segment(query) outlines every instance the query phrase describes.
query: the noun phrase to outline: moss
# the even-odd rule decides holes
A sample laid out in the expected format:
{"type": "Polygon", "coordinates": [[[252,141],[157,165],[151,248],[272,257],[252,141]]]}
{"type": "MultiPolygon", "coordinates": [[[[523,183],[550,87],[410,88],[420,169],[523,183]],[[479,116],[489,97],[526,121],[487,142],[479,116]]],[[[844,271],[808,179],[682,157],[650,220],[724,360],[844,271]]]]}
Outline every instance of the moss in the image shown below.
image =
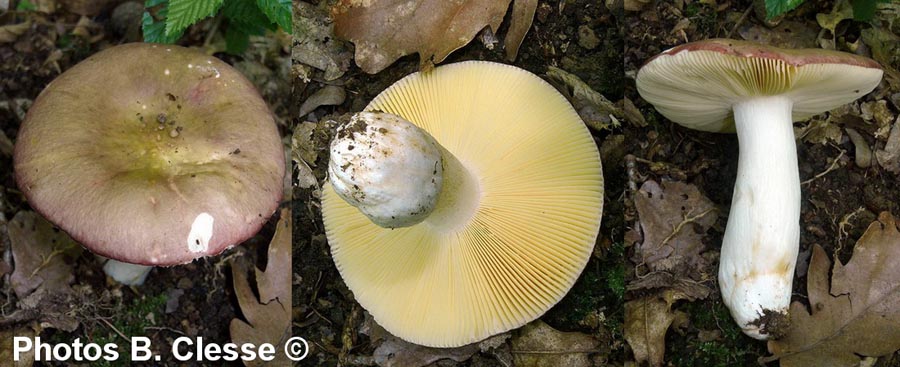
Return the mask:
{"type": "MultiPolygon", "coordinates": [[[[604,261],[605,265],[602,276],[605,280],[607,287],[618,302],[622,302],[626,290],[625,273],[625,266],[623,262],[619,261],[604,261]]],[[[623,243],[615,243],[611,246],[608,258],[613,259],[622,259],[624,256],[624,250],[625,248],[623,243]]]]}
{"type": "MultiPolygon", "coordinates": [[[[133,300],[130,305],[119,304],[115,308],[114,319],[109,322],[120,332],[129,337],[147,335],[146,328],[155,325],[147,315],[160,315],[164,312],[167,299],[166,294],[146,295],[133,300]]],[[[114,331],[107,328],[97,328],[90,338],[91,342],[101,345],[109,343],[117,344],[118,359],[114,361],[107,361],[103,360],[92,362],[92,366],[110,367],[127,366],[132,365],[130,358],[131,353],[130,344],[114,331]]]]}
{"type": "Polygon", "coordinates": [[[666,342],[667,348],[666,352],[673,364],[679,366],[703,366],[720,367],[739,365],[752,365],[756,364],[758,356],[765,354],[765,343],[755,341],[743,334],[740,329],[732,320],[729,312],[722,302],[717,300],[704,302],[694,302],[685,304],[681,309],[689,315],[692,327],[701,330],[718,330],[723,334],[714,340],[702,341],[694,334],[683,336],[671,332],[666,342]]]}

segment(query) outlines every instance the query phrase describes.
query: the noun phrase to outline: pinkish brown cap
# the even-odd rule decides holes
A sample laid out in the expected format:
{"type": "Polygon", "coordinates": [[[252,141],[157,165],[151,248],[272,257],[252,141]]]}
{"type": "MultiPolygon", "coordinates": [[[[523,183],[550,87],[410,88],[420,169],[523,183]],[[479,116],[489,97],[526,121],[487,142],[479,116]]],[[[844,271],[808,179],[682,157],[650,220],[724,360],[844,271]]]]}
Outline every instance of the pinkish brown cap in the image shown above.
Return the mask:
{"type": "Polygon", "coordinates": [[[48,85],[32,105],[18,133],[14,159],[16,181],[32,207],[92,251],[123,262],[147,265],[171,265],[185,263],[200,257],[214,255],[253,236],[274,212],[281,198],[284,169],[283,149],[272,114],[251,83],[228,64],[198,51],[177,46],[134,43],[113,47],[98,53],[68,70],[48,85]]]}
{"type": "Polygon", "coordinates": [[[846,104],[872,91],[880,82],[883,72],[878,63],[868,58],[842,52],[820,49],[782,49],[750,42],[725,39],[711,39],[677,46],[650,59],[639,71],[636,78],[637,89],[643,98],[652,104],[665,117],[686,127],[706,131],[733,131],[732,104],[752,97],[784,95],[793,100],[793,120],[798,121],[846,104]]]}

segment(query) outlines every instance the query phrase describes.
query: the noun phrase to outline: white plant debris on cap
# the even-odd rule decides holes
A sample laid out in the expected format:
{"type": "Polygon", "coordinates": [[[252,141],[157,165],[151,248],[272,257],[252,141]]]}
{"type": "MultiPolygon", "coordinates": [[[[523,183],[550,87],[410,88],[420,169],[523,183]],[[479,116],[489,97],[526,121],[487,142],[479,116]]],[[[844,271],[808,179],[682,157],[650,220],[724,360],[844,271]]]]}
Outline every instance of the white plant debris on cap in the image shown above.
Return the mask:
{"type": "Polygon", "coordinates": [[[442,150],[443,184],[436,206],[429,216],[418,224],[396,229],[382,228],[336,194],[332,185],[325,185],[322,210],[325,229],[338,270],[360,304],[389,332],[411,342],[432,347],[453,347],[471,343],[520,326],[539,317],[559,301],[573,285],[589,259],[599,231],[603,200],[603,182],[601,164],[596,144],[575,110],[552,86],[527,71],[503,64],[474,61],[441,66],[431,71],[409,75],[378,95],[365,109],[397,115],[429,133],[442,150]]]}

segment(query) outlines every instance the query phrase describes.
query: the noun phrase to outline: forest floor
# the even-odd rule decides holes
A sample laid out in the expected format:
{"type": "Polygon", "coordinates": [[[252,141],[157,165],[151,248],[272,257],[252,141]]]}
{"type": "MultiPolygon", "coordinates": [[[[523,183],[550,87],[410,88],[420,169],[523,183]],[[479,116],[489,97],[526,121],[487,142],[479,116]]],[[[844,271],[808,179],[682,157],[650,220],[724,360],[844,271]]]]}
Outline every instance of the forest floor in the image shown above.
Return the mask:
{"type": "MultiPolygon", "coordinates": [[[[300,276],[299,289],[295,287],[295,334],[305,337],[312,344],[309,365],[333,365],[339,361],[352,365],[391,365],[391,358],[384,358],[385,349],[375,349],[384,344],[364,334],[370,318],[354,299],[334,265],[321,221],[320,198],[328,160],[328,145],[335,127],[324,122],[337,115],[358,112],[380,92],[401,78],[419,70],[419,58],[415,55],[404,57],[376,75],[366,74],[352,62],[352,44],[329,40],[332,59],[346,71],[339,79],[325,80],[323,71],[301,66],[294,88],[295,103],[302,103],[327,87],[342,87],[346,98],[338,98],[303,115],[297,121],[302,141],[300,155],[310,170],[299,174],[308,187],[295,189],[295,226],[294,269],[300,276]]],[[[568,295],[539,319],[556,330],[577,332],[599,341],[600,348],[588,357],[597,364],[624,359],[625,347],[622,334],[624,285],[623,206],[624,176],[620,174],[625,150],[621,128],[612,124],[592,131],[604,164],[605,198],[602,226],[595,250],[584,271],[568,295]]],[[[596,1],[541,2],[533,25],[520,48],[518,58],[511,64],[544,77],[550,67],[560,68],[581,80],[592,89],[615,101],[622,99],[625,83],[621,60],[622,36],[619,31],[620,19],[596,1]]],[[[505,333],[501,345],[456,357],[454,351],[419,347],[405,342],[395,354],[414,355],[417,361],[430,361],[453,357],[457,362],[444,359],[440,365],[487,366],[504,366],[510,359],[509,333],[505,333]]],[[[477,36],[474,41],[451,54],[442,64],[471,60],[483,60],[507,63],[501,46],[489,48],[477,36]]],[[[303,4],[303,11],[311,16],[299,17],[295,8],[295,29],[330,23],[327,4],[303,4]]],[[[574,100],[572,87],[558,81],[551,81],[568,99],[574,100]]],[[[496,34],[501,41],[508,27],[508,16],[496,34]]],[[[517,331],[512,331],[512,340],[518,337],[517,331]]]]}
{"type": "MultiPolygon", "coordinates": [[[[71,273],[70,281],[40,290],[40,296],[18,297],[9,280],[13,270],[13,252],[7,227],[15,224],[17,215],[31,215],[30,207],[16,185],[13,175],[11,147],[27,109],[46,85],[67,69],[95,53],[118,44],[140,41],[140,19],[143,8],[142,3],[132,4],[130,15],[112,17],[114,6],[108,6],[88,16],[81,16],[53,1],[38,1],[38,9],[12,9],[0,12],[0,186],[0,300],[0,334],[5,342],[11,340],[8,336],[39,335],[45,343],[70,342],[79,337],[83,343],[116,343],[120,354],[128,355],[130,337],[145,336],[151,339],[154,352],[164,357],[163,363],[175,362],[169,350],[175,337],[186,336],[221,342],[230,341],[229,323],[242,317],[233,288],[231,265],[238,259],[262,268],[266,249],[273,234],[277,215],[253,238],[215,257],[205,258],[186,265],[154,268],[143,286],[124,286],[109,279],[102,270],[103,260],[87,251],[81,251],[79,246],[61,262],[54,262],[52,272],[71,273]]],[[[198,48],[235,66],[255,83],[277,115],[276,119],[283,134],[288,135],[288,99],[290,88],[288,80],[290,35],[252,38],[250,48],[242,55],[224,54],[224,35],[216,31],[216,18],[211,18],[192,26],[178,44],[198,48]]],[[[21,237],[25,241],[68,237],[50,226],[35,225],[21,237]]],[[[99,361],[91,365],[132,365],[126,357],[113,362],[99,361]]],[[[0,360],[11,361],[12,357],[0,352],[0,360]]],[[[7,353],[11,350],[5,346],[0,350],[7,353]]]]}

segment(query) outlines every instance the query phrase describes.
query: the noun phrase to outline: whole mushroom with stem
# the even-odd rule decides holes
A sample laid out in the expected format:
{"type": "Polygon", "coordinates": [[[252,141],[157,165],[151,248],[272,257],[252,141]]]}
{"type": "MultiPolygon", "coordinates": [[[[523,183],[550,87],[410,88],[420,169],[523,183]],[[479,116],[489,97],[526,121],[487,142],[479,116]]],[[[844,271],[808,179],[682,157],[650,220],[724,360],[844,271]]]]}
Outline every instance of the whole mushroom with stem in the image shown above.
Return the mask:
{"type": "Polygon", "coordinates": [[[637,72],[636,83],[640,95],[668,119],[689,128],[713,132],[737,132],[740,154],[732,202],[722,245],[718,279],[724,303],[745,334],[758,339],[777,337],[786,330],[794,270],[799,247],[800,185],[793,123],[853,101],[872,91],[880,82],[883,71],[874,60],[848,53],[817,49],[788,50],[748,42],[725,39],[713,39],[676,46],[652,58],[637,72]]]}
{"type": "Polygon", "coordinates": [[[381,93],[362,112],[342,121],[330,146],[329,184],[324,188],[322,212],[327,237],[339,272],[359,303],[389,332],[407,341],[433,347],[454,347],[471,343],[520,326],[540,316],[560,300],[572,286],[589,259],[599,231],[603,200],[603,179],[598,149],[591,135],[571,105],[553,87],[529,72],[503,64],[473,61],[437,67],[433,71],[410,74],[381,93]]]}
{"type": "Polygon", "coordinates": [[[33,208],[93,252],[110,259],[104,268],[110,276],[127,284],[141,284],[152,266],[166,266],[187,263],[197,258],[214,255],[253,236],[272,215],[282,199],[282,178],[285,170],[283,149],[273,116],[253,85],[228,64],[198,51],[178,46],[134,43],[107,48],[72,67],[49,84],[35,100],[19,130],[14,153],[15,181],[33,208]]]}

